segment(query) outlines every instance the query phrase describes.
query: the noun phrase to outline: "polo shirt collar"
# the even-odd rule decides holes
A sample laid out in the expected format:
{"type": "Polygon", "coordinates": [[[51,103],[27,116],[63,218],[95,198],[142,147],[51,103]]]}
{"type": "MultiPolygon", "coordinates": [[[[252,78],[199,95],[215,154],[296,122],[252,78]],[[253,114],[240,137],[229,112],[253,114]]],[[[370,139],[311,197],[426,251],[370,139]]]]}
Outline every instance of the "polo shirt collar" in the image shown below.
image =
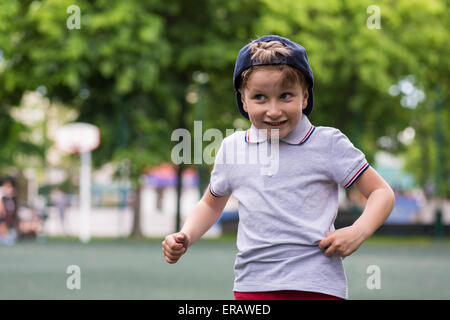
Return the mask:
{"type": "MultiPolygon", "coordinates": [[[[315,130],[315,126],[312,125],[309,120],[305,114],[303,114],[301,119],[295,128],[290,133],[280,140],[289,144],[296,145],[301,145],[308,140],[315,130]]],[[[245,136],[245,141],[248,143],[260,143],[265,141],[269,138],[267,138],[266,130],[257,128],[252,124],[250,128],[246,131],[245,136]]]]}

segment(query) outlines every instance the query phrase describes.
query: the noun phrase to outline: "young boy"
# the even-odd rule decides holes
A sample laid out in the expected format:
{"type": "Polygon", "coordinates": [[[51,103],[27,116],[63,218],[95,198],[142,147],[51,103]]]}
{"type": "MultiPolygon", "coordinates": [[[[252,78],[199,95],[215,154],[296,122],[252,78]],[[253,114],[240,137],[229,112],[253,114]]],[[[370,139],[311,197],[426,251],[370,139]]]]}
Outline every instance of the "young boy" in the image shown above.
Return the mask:
{"type": "Polygon", "coordinates": [[[235,262],[235,281],[233,290],[236,299],[344,299],[348,297],[346,279],[342,259],[355,251],[386,220],[394,205],[394,193],[388,185],[367,162],[363,153],[352,145],[346,136],[336,129],[328,127],[316,127],[309,122],[308,117],[313,108],[313,76],[303,47],[285,38],[271,35],[259,38],[241,49],[236,62],[234,78],[238,108],[241,114],[252,122],[248,131],[239,131],[225,138],[217,154],[208,190],[192,211],[180,232],[166,236],[162,244],[164,257],[168,263],[174,263],[217,221],[231,193],[239,202],[239,222],[237,238],[238,253],[235,262]],[[334,223],[338,209],[338,185],[348,188],[353,185],[368,199],[365,210],[352,226],[334,230],[334,223]],[[276,169],[261,170],[264,164],[236,161],[236,156],[260,154],[260,149],[271,150],[271,163],[277,162],[276,169]]]}

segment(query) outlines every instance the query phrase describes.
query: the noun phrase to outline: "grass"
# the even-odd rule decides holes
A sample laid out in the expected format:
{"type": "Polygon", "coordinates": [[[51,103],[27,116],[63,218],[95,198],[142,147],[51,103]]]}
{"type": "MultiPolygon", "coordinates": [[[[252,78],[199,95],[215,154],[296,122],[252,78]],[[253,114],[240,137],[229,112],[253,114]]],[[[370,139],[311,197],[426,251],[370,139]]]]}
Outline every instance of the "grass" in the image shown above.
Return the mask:
{"type": "MultiPolygon", "coordinates": [[[[439,239],[430,236],[422,235],[401,236],[399,235],[375,235],[366,240],[365,245],[391,245],[395,246],[410,245],[418,246],[423,245],[435,245],[440,244],[450,246],[450,237],[439,239]]],[[[90,242],[119,242],[154,243],[163,241],[164,237],[126,238],[102,237],[93,237],[90,242]]],[[[236,234],[224,234],[215,238],[206,238],[201,240],[202,242],[225,243],[236,243],[236,234]]],[[[54,237],[50,237],[45,240],[48,242],[78,242],[80,238],[71,236],[56,236],[54,237]]]]}
{"type": "MultiPolygon", "coordinates": [[[[161,255],[161,238],[133,240],[102,238],[95,238],[88,244],[82,244],[75,238],[52,238],[43,243],[31,242],[22,242],[10,247],[0,246],[0,299],[233,299],[232,289],[233,283],[233,265],[236,252],[234,236],[227,235],[216,239],[199,240],[178,263],[174,265],[166,264],[161,255]],[[69,290],[66,285],[66,280],[72,275],[65,273],[69,265],[78,265],[81,270],[81,290],[69,290]]],[[[375,236],[370,239],[355,253],[344,260],[348,282],[350,299],[450,299],[450,278],[448,274],[450,267],[450,241],[446,239],[442,241],[436,241],[428,237],[397,237],[375,236]],[[371,274],[366,271],[370,265],[377,265],[381,272],[381,289],[368,290],[366,283],[371,274]]]]}

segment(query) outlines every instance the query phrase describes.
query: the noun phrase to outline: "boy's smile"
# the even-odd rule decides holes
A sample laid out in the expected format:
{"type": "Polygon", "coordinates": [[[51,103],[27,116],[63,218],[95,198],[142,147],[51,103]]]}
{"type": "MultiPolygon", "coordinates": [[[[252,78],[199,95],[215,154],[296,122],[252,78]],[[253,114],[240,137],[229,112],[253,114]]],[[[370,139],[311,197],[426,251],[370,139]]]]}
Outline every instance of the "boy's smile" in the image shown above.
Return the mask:
{"type": "Polygon", "coordinates": [[[253,72],[250,77],[246,87],[241,93],[242,101],[244,110],[248,113],[250,120],[255,127],[259,129],[266,129],[268,138],[271,134],[270,129],[279,129],[279,138],[283,138],[295,128],[299,122],[302,116],[302,110],[307,107],[308,91],[298,83],[287,84],[283,83],[283,73],[274,66],[265,66],[253,72]]]}

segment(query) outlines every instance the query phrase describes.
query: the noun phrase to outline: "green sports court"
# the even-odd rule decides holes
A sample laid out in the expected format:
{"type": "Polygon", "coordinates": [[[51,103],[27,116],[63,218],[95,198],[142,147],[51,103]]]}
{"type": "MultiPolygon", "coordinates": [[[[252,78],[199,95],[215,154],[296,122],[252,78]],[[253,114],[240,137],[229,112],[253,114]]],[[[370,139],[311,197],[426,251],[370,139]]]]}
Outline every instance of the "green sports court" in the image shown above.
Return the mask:
{"type": "MultiPolygon", "coordinates": [[[[225,236],[218,239],[200,241],[190,248],[188,253],[176,264],[168,265],[161,256],[161,239],[138,240],[94,239],[89,244],[83,244],[75,239],[47,239],[43,242],[25,241],[9,247],[5,246],[0,247],[0,299],[150,299],[154,300],[165,299],[169,300],[176,299],[190,300],[205,299],[233,299],[232,289],[233,281],[233,265],[236,252],[235,239],[229,236],[225,236]],[[74,274],[66,271],[71,264],[79,267],[80,289],[69,289],[66,282],[74,274]]],[[[450,240],[435,241],[428,237],[402,237],[374,236],[365,243],[352,255],[344,260],[347,275],[350,299],[450,299],[450,240]],[[374,273],[370,266],[378,266],[379,276],[379,288],[367,285],[374,273]]]]}

